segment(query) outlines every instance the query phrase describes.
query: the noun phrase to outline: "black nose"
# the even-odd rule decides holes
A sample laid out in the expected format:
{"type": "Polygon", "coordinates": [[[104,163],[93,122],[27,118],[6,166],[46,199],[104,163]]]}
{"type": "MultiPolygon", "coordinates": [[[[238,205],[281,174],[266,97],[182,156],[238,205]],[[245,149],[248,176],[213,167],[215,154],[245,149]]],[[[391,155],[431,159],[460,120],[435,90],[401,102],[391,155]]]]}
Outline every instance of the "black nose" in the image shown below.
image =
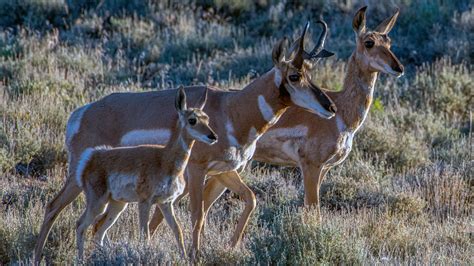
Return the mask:
{"type": "Polygon", "coordinates": [[[402,73],[404,72],[404,67],[401,65],[397,64],[394,68],[393,66],[393,70],[397,72],[402,73]]]}
{"type": "Polygon", "coordinates": [[[210,140],[212,140],[216,141],[217,139],[216,135],[215,134],[211,134],[207,136],[210,140]]]}

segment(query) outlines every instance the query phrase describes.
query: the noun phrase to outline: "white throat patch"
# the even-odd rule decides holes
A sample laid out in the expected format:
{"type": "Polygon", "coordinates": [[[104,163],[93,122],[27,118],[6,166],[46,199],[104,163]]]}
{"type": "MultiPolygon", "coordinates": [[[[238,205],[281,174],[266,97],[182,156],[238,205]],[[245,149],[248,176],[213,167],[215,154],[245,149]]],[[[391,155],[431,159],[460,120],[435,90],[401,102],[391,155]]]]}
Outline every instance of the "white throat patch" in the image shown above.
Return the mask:
{"type": "Polygon", "coordinates": [[[228,118],[225,126],[227,135],[227,138],[229,142],[230,146],[232,146],[239,147],[240,145],[237,139],[236,140],[234,129],[232,123],[230,119],[229,120],[228,118]]]}
{"type": "Polygon", "coordinates": [[[275,67],[273,71],[274,73],[274,82],[277,87],[280,87],[282,80],[282,78],[281,71],[275,67]]]}
{"type": "Polygon", "coordinates": [[[266,101],[263,95],[259,95],[258,98],[258,105],[261,113],[265,121],[269,122],[272,121],[275,115],[272,108],[266,101]]]}

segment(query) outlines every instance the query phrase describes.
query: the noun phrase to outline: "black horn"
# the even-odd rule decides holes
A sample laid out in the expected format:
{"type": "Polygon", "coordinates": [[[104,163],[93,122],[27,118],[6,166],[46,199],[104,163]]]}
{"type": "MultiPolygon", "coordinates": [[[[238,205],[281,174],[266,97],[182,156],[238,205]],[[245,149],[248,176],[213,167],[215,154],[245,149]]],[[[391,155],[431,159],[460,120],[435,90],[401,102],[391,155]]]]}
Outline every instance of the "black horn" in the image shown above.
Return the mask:
{"type": "Polygon", "coordinates": [[[335,54],[324,49],[325,41],[327,36],[328,30],[327,24],[322,20],[318,20],[317,23],[321,24],[323,28],[317,43],[313,50],[308,54],[307,55],[305,59],[310,59],[314,60],[320,58],[328,57],[333,55],[335,54]]]}

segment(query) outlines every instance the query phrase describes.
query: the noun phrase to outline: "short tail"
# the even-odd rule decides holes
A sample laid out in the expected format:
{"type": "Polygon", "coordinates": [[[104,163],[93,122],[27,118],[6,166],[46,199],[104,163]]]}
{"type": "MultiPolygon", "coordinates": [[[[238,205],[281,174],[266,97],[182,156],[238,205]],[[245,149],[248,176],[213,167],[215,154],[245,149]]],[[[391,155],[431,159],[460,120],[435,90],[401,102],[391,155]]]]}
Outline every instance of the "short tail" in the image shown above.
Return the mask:
{"type": "Polygon", "coordinates": [[[76,181],[80,188],[81,187],[82,188],[83,187],[82,180],[82,176],[87,165],[96,149],[94,148],[87,148],[81,155],[79,161],[76,171],[76,181]]]}

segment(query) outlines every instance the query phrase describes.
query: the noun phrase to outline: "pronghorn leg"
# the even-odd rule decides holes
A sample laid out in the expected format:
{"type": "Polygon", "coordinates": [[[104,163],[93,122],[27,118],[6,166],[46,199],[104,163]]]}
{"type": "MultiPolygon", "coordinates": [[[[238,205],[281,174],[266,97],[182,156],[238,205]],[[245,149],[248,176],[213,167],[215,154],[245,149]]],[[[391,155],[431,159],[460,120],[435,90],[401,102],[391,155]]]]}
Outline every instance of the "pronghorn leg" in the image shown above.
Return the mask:
{"type": "Polygon", "coordinates": [[[80,263],[83,259],[84,249],[84,236],[87,229],[94,221],[98,216],[104,212],[107,205],[107,200],[101,199],[96,200],[88,200],[87,204],[86,209],[77,222],[76,233],[76,237],[78,253],[77,259],[80,263]]]}
{"type": "Polygon", "coordinates": [[[203,190],[206,171],[193,164],[188,164],[187,172],[188,174],[188,187],[190,198],[191,219],[193,231],[192,237],[193,241],[192,247],[193,247],[192,254],[193,260],[197,256],[200,249],[200,236],[202,228],[204,222],[203,201],[203,190]]]}
{"type": "Polygon", "coordinates": [[[149,222],[149,216],[152,205],[152,202],[148,201],[144,201],[139,203],[138,208],[139,206],[139,214],[140,234],[140,240],[144,240],[148,243],[150,241],[149,222]]]}
{"type": "Polygon", "coordinates": [[[204,199],[204,217],[206,218],[208,212],[210,208],[220,196],[224,193],[227,188],[214,176],[211,176],[205,185],[203,197],[204,199]]]}
{"type": "Polygon", "coordinates": [[[303,174],[304,186],[304,198],[305,206],[311,208],[315,208],[319,220],[321,220],[320,209],[320,189],[321,183],[323,179],[329,168],[322,167],[322,165],[318,165],[309,163],[304,163],[300,166],[303,174]]]}
{"type": "Polygon", "coordinates": [[[250,188],[243,182],[239,174],[235,171],[231,171],[226,173],[215,176],[221,183],[232,191],[237,194],[244,199],[246,205],[244,211],[241,216],[238,223],[237,227],[231,240],[231,246],[234,247],[239,243],[242,237],[243,232],[246,227],[251,214],[254,210],[256,206],[256,198],[254,194],[250,188]]]}
{"type": "Polygon", "coordinates": [[[127,203],[113,200],[110,200],[106,212],[97,219],[95,220],[100,220],[96,225],[100,223],[100,225],[94,233],[94,238],[95,242],[102,246],[103,246],[104,239],[108,231],[117,220],[121,213],[124,211],[128,204],[127,203]]]}
{"type": "Polygon", "coordinates": [[[58,194],[47,204],[44,218],[37,241],[35,247],[35,264],[39,264],[41,260],[41,256],[45,243],[50,231],[52,226],[57,218],[60,212],[75,199],[78,197],[82,190],[81,188],[76,185],[75,180],[72,176],[68,176],[64,185],[58,194]]]}
{"type": "Polygon", "coordinates": [[[187,257],[186,256],[186,249],[185,251],[183,236],[181,228],[177,220],[175,215],[173,206],[171,202],[169,202],[162,204],[158,204],[158,205],[166,220],[175,235],[176,240],[181,251],[183,258],[187,257]]]}
{"type": "MultiPolygon", "coordinates": [[[[155,209],[155,211],[151,219],[149,226],[150,236],[152,237],[156,231],[157,228],[161,223],[163,219],[163,215],[159,206],[158,204],[155,209]]],[[[175,199],[175,203],[179,202],[182,198],[188,194],[187,184],[182,194],[178,196],[176,200],[175,199]]]]}

